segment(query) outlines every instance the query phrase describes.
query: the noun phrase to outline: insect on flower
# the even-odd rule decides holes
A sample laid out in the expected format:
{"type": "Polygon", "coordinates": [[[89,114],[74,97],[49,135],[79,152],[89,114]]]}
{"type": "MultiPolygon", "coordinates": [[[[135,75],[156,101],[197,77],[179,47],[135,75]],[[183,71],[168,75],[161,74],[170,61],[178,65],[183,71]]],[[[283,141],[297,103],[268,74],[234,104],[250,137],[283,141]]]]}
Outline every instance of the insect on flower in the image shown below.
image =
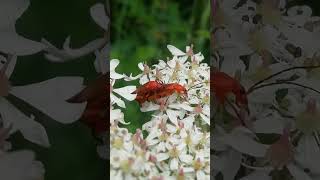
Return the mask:
{"type": "Polygon", "coordinates": [[[231,93],[235,94],[236,99],[236,103],[238,107],[239,106],[243,105],[247,106],[248,102],[246,91],[244,87],[234,78],[223,72],[216,71],[212,71],[211,73],[212,79],[210,84],[215,95],[219,103],[223,104],[226,100],[227,95],[231,93]]]}
{"type": "MultiPolygon", "coordinates": [[[[245,107],[245,108],[249,114],[250,112],[248,106],[248,100],[247,96],[254,91],[262,88],[279,84],[283,84],[297,86],[305,88],[311,90],[320,94],[320,91],[317,90],[307,86],[305,86],[301,84],[289,81],[278,81],[269,83],[265,83],[266,81],[271,79],[283,73],[297,69],[310,69],[319,68],[320,66],[295,66],[297,67],[293,67],[285,69],[269,76],[259,81],[254,84],[249,88],[247,90],[241,85],[239,81],[225,73],[224,72],[214,71],[211,72],[211,76],[212,78],[210,84],[214,94],[217,99],[219,104],[224,104],[225,100],[226,101],[230,104],[227,99],[227,95],[231,94],[235,95],[235,102],[238,107],[245,107]]],[[[235,110],[234,106],[233,109],[235,110]]]]}
{"type": "Polygon", "coordinates": [[[162,82],[156,81],[150,81],[146,83],[133,92],[131,93],[133,94],[137,94],[136,99],[136,101],[138,101],[140,105],[144,103],[146,101],[148,101],[149,97],[153,95],[157,91],[161,88],[162,88],[162,82]]]}
{"type": "Polygon", "coordinates": [[[108,104],[109,99],[108,101],[109,96],[107,94],[107,90],[110,88],[107,86],[110,86],[107,80],[109,75],[107,74],[103,74],[105,75],[100,75],[95,81],[91,83],[79,93],[67,100],[67,102],[72,103],[80,103],[87,102],[87,105],[85,110],[82,115],[81,120],[84,123],[91,128],[94,132],[94,134],[99,134],[106,131],[109,127],[109,121],[107,117],[109,111],[108,104]]]}
{"type": "Polygon", "coordinates": [[[140,106],[145,102],[148,101],[154,101],[161,98],[169,96],[175,93],[177,93],[181,95],[185,98],[187,97],[187,91],[185,87],[177,83],[173,83],[165,84],[163,82],[159,81],[149,81],[140,87],[135,91],[131,94],[137,94],[136,100],[139,102],[140,106]]]}

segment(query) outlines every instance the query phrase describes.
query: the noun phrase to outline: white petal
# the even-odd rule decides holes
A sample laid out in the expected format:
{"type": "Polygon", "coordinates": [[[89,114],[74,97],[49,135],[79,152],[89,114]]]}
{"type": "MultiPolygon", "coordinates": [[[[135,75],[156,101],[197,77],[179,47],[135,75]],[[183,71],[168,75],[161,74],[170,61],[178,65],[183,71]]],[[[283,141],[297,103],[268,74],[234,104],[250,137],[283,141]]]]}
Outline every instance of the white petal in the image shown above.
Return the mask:
{"type": "Polygon", "coordinates": [[[184,173],[190,173],[195,171],[194,168],[190,167],[184,167],[183,170],[184,173]]]}
{"type": "Polygon", "coordinates": [[[167,108],[166,113],[168,116],[171,122],[177,126],[178,124],[177,118],[179,114],[179,113],[180,112],[176,111],[170,109],[168,109],[167,108]]]}
{"type": "Polygon", "coordinates": [[[257,142],[250,137],[246,135],[237,133],[236,135],[235,133],[233,134],[227,135],[226,137],[222,138],[222,141],[231,146],[240,152],[256,157],[264,157],[268,148],[268,146],[257,142]]]}
{"type": "Polygon", "coordinates": [[[138,63],[138,66],[141,71],[144,71],[144,63],[140,63],[142,62],[138,63]]]}
{"type": "Polygon", "coordinates": [[[253,123],[254,127],[253,127],[255,132],[258,133],[271,133],[282,134],[284,126],[282,121],[280,119],[273,117],[275,116],[272,116],[268,117],[264,117],[261,119],[259,119],[253,123]]]}
{"type": "MultiPolygon", "coordinates": [[[[188,111],[189,111],[191,112],[195,109],[188,104],[186,103],[180,103],[182,104],[178,104],[178,108],[175,109],[177,109],[181,108],[188,111]]],[[[170,104],[169,107],[172,107],[170,104]]]]}
{"type": "Polygon", "coordinates": [[[168,50],[173,54],[171,55],[178,56],[182,56],[186,54],[187,53],[185,53],[177,48],[171,45],[167,45],[168,50]]]}
{"type": "Polygon", "coordinates": [[[136,90],[136,86],[128,86],[124,87],[115,89],[113,89],[113,91],[126,99],[130,101],[134,100],[136,98],[136,94],[130,94],[136,90]]]}
{"type": "Polygon", "coordinates": [[[157,104],[152,103],[148,102],[145,102],[141,108],[139,109],[143,112],[145,112],[159,110],[160,106],[157,104]]]}
{"type": "Polygon", "coordinates": [[[255,180],[259,179],[260,180],[272,180],[271,176],[268,175],[269,172],[261,171],[255,171],[249,174],[249,175],[242,178],[239,180],[255,180]]]}
{"type": "Polygon", "coordinates": [[[170,124],[169,123],[166,127],[168,132],[174,134],[176,131],[177,133],[177,128],[174,126],[170,124]]]}
{"type": "Polygon", "coordinates": [[[15,55],[14,54],[11,58],[7,68],[5,72],[6,76],[9,78],[10,78],[12,73],[13,73],[16,63],[17,59],[17,56],[15,55]]]}
{"type": "Polygon", "coordinates": [[[112,59],[110,62],[110,72],[115,70],[115,68],[119,65],[120,61],[117,59],[112,59]]]}
{"type": "Polygon", "coordinates": [[[178,162],[177,158],[173,158],[170,163],[170,169],[173,170],[177,170],[178,168],[178,162]]]}
{"type": "Polygon", "coordinates": [[[4,53],[8,54],[12,54],[20,56],[29,55],[34,54],[42,50],[46,47],[44,44],[34,41],[27,39],[21,36],[20,36],[14,32],[0,32],[0,40],[1,38],[0,45],[0,50],[4,53]]]}
{"type": "Polygon", "coordinates": [[[110,99],[112,103],[116,103],[119,107],[125,108],[126,107],[124,101],[117,97],[113,94],[111,92],[110,97],[110,99]]]}
{"type": "Polygon", "coordinates": [[[120,109],[113,109],[111,110],[110,111],[110,122],[113,122],[114,120],[118,120],[118,121],[123,119],[124,117],[124,116],[120,109]]]}
{"type": "Polygon", "coordinates": [[[233,150],[232,150],[225,152],[217,157],[214,158],[213,170],[214,169],[215,169],[219,171],[223,174],[225,180],[233,180],[240,167],[241,159],[241,153],[238,152],[233,150]]]}
{"type": "Polygon", "coordinates": [[[25,151],[17,151],[4,154],[3,153],[0,157],[0,167],[1,177],[2,179],[13,180],[20,180],[29,179],[30,171],[32,167],[35,156],[33,152],[24,150],[25,151]]]}
{"type": "Polygon", "coordinates": [[[187,117],[182,120],[182,121],[184,124],[185,129],[191,129],[193,125],[194,119],[195,121],[194,115],[191,115],[187,117]]]}
{"type": "Polygon", "coordinates": [[[288,164],[287,167],[290,172],[290,173],[294,178],[296,180],[312,180],[312,178],[301,169],[295,165],[291,163],[292,164],[288,164]]]}
{"type": "Polygon", "coordinates": [[[185,154],[184,155],[180,155],[179,157],[181,161],[188,164],[192,162],[193,157],[191,155],[185,154]]]}
{"type": "Polygon", "coordinates": [[[160,162],[169,158],[168,154],[164,153],[158,153],[156,156],[157,161],[160,162]]]}
{"type": "Polygon", "coordinates": [[[195,60],[198,62],[202,61],[203,59],[204,61],[204,57],[202,53],[198,53],[194,55],[195,60]]]}
{"type": "Polygon", "coordinates": [[[208,124],[209,126],[210,124],[210,118],[209,118],[203,114],[200,114],[200,115],[204,122],[208,124]]]}
{"type": "Polygon", "coordinates": [[[90,8],[90,12],[91,16],[96,23],[105,30],[107,31],[108,29],[108,25],[110,20],[109,19],[107,15],[106,14],[104,5],[102,3],[98,3],[96,4],[90,8]]]}
{"type": "Polygon", "coordinates": [[[15,22],[24,12],[28,7],[30,3],[29,0],[2,0],[0,3],[0,30],[14,30],[15,22]]]}
{"type": "Polygon", "coordinates": [[[206,179],[205,176],[204,172],[200,170],[201,171],[197,171],[196,174],[197,179],[201,180],[199,179],[204,180],[206,179]]]}
{"type": "Polygon", "coordinates": [[[22,124],[23,122],[20,122],[21,125],[20,130],[24,137],[26,139],[32,142],[40,145],[46,147],[50,147],[50,145],[48,137],[45,129],[41,124],[30,118],[28,118],[28,122],[26,122],[23,124],[22,124]]]}
{"type": "Polygon", "coordinates": [[[314,137],[311,135],[303,135],[299,141],[299,143],[297,149],[296,161],[300,163],[303,167],[308,168],[312,173],[316,174],[320,174],[320,169],[319,165],[320,161],[320,153],[318,148],[319,148],[315,141],[314,137]]]}
{"type": "Polygon", "coordinates": [[[179,57],[178,60],[181,65],[182,65],[187,61],[188,57],[189,56],[181,56],[183,57],[179,57]]]}
{"type": "Polygon", "coordinates": [[[71,123],[79,119],[85,109],[86,103],[76,104],[72,104],[65,101],[75,94],[79,92],[83,87],[82,83],[83,79],[79,77],[57,77],[52,79],[38,83],[30,84],[31,85],[13,87],[10,93],[20,98],[29,103],[44,113],[48,115],[54,119],[62,123],[71,123]]]}
{"type": "Polygon", "coordinates": [[[126,81],[130,81],[138,79],[142,77],[143,75],[144,74],[139,74],[135,76],[134,77],[131,73],[129,77],[125,77],[124,80],[126,81]]]}
{"type": "Polygon", "coordinates": [[[114,71],[110,71],[110,78],[113,79],[121,79],[125,77],[125,76],[126,75],[117,73],[114,71]]]}
{"type": "Polygon", "coordinates": [[[149,80],[147,75],[143,75],[140,79],[139,82],[140,84],[144,84],[148,82],[149,80]]]}
{"type": "Polygon", "coordinates": [[[174,69],[176,65],[177,57],[178,56],[174,56],[172,60],[167,61],[167,65],[172,69],[174,69]]]}
{"type": "Polygon", "coordinates": [[[7,123],[9,123],[13,125],[13,129],[16,130],[16,129],[20,130],[23,136],[28,140],[34,143],[41,145],[45,147],[49,147],[50,146],[48,137],[44,128],[41,124],[28,117],[11,104],[6,100],[5,99],[1,99],[0,104],[0,110],[3,120],[7,123]]]}
{"type": "Polygon", "coordinates": [[[221,66],[221,69],[226,73],[232,77],[234,77],[236,72],[236,71],[241,70],[242,72],[245,68],[245,65],[243,63],[239,58],[240,57],[233,55],[235,54],[229,54],[231,55],[224,57],[226,58],[223,62],[221,66]]]}

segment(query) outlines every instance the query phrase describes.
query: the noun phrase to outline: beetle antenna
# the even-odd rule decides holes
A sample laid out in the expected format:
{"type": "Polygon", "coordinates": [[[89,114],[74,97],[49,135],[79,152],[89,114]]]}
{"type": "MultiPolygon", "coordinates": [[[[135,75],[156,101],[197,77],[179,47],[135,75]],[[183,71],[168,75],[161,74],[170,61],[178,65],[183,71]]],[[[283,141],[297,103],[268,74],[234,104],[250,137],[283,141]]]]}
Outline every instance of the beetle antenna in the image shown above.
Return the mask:
{"type": "Polygon", "coordinates": [[[317,90],[311,87],[306,86],[298,83],[293,82],[289,82],[285,81],[286,82],[276,82],[265,84],[258,86],[254,87],[256,88],[251,88],[250,91],[247,91],[247,94],[249,94],[253,92],[253,91],[261,88],[271,86],[273,85],[284,84],[298,86],[303,88],[308,89],[317,93],[320,94],[320,91],[317,90]]]}
{"type": "Polygon", "coordinates": [[[263,83],[268,80],[273,78],[281,74],[292,70],[299,69],[312,69],[319,68],[320,66],[320,65],[316,65],[318,66],[298,66],[285,69],[271,75],[257,82],[248,89],[248,92],[254,91],[252,90],[257,88],[256,87],[260,84],[263,83]]]}
{"type": "Polygon", "coordinates": [[[193,85],[186,90],[189,91],[191,89],[195,88],[199,85],[206,83],[207,82],[203,82],[193,85]]]}

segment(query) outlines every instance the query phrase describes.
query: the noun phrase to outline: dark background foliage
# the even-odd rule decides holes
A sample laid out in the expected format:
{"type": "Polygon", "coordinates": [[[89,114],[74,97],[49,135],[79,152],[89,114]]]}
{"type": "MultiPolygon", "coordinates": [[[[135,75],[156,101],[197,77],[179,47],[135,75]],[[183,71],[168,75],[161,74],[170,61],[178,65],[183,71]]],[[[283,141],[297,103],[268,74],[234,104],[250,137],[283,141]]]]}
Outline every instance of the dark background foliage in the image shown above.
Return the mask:
{"type": "MultiPolygon", "coordinates": [[[[36,153],[37,159],[44,163],[46,171],[45,179],[48,180],[99,180],[106,179],[107,169],[106,165],[107,163],[99,158],[96,152],[96,140],[92,137],[91,132],[86,126],[79,122],[65,125],[58,122],[44,115],[18,99],[12,97],[7,98],[20,108],[24,112],[28,114],[32,113],[36,116],[36,120],[42,124],[46,129],[51,144],[51,148],[43,148],[25,140],[20,133],[14,134],[11,139],[14,149],[33,149],[36,153]]],[[[74,47],[80,47],[89,41],[103,36],[102,30],[91,18],[89,12],[90,7],[99,1],[103,3],[106,1],[92,0],[70,0],[66,1],[62,0],[47,1],[39,0],[31,0],[31,4],[27,10],[17,22],[16,27],[18,33],[33,40],[40,41],[41,38],[45,38],[57,46],[61,47],[66,37],[71,35],[71,45],[74,47]]],[[[97,75],[93,65],[94,55],[89,55],[71,62],[63,63],[51,63],[44,58],[43,53],[24,57],[19,57],[15,70],[10,80],[13,85],[24,85],[43,81],[58,76],[81,76],[87,81],[95,79],[97,75]]]]}

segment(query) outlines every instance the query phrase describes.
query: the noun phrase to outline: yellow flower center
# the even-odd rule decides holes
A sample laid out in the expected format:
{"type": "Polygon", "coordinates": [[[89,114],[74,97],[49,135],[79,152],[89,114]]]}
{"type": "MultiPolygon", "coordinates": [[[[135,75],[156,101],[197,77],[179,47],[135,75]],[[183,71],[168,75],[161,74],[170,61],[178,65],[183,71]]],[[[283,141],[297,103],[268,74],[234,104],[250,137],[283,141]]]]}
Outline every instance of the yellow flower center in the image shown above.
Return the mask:
{"type": "Polygon", "coordinates": [[[190,135],[189,133],[185,139],[185,143],[189,146],[192,145],[192,140],[190,135]]]}
{"type": "Polygon", "coordinates": [[[128,159],[129,160],[124,160],[120,162],[120,168],[123,172],[128,173],[131,169],[132,160],[128,159]]]}
{"type": "Polygon", "coordinates": [[[166,141],[168,138],[168,134],[164,133],[162,133],[159,138],[160,141],[166,141]]]}
{"type": "Polygon", "coordinates": [[[113,146],[114,147],[118,149],[124,148],[123,147],[123,139],[119,138],[115,138],[112,144],[113,146]]]}
{"type": "Polygon", "coordinates": [[[176,60],[175,71],[179,71],[181,68],[181,66],[179,62],[177,61],[176,60]]]}
{"type": "Polygon", "coordinates": [[[174,147],[170,150],[169,151],[169,156],[172,158],[177,158],[178,157],[180,152],[179,151],[176,147],[174,147]]]}
{"type": "Polygon", "coordinates": [[[210,103],[210,99],[209,95],[207,95],[203,98],[203,102],[206,104],[209,104],[210,103]]]}
{"type": "Polygon", "coordinates": [[[194,169],[197,171],[202,169],[203,168],[203,164],[201,163],[200,159],[196,159],[198,160],[194,160],[193,165],[194,169]]]}
{"type": "Polygon", "coordinates": [[[171,79],[172,81],[176,81],[178,78],[178,71],[174,70],[174,72],[172,74],[171,79]]]}

